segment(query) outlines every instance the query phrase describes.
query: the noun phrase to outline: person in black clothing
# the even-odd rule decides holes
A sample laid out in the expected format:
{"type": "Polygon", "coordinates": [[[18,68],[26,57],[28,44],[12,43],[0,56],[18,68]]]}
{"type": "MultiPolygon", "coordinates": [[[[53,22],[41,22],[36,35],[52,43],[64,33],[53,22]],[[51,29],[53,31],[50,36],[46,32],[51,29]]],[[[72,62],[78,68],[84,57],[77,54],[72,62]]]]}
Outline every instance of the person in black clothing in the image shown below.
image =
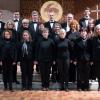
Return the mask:
{"type": "Polygon", "coordinates": [[[72,20],[70,23],[70,30],[71,31],[67,32],[66,38],[67,38],[71,41],[71,45],[70,56],[70,62],[69,75],[69,81],[71,82],[75,82],[76,80],[76,67],[78,66],[73,63],[75,57],[74,50],[75,48],[74,47],[76,39],[79,37],[79,22],[78,24],[77,20],[72,20]]]}
{"type": "Polygon", "coordinates": [[[68,81],[69,75],[68,74],[70,59],[70,55],[69,51],[70,47],[70,43],[68,39],[66,37],[66,31],[63,29],[61,29],[59,34],[59,38],[56,42],[56,50],[57,54],[56,55],[56,59],[58,67],[60,80],[61,86],[61,90],[69,91],[68,90],[68,81]]]}
{"type": "MultiPolygon", "coordinates": [[[[51,75],[52,82],[60,81],[59,80],[59,74],[58,69],[56,61],[52,66],[52,77],[51,75]]],[[[54,28],[54,30],[51,38],[52,38],[55,43],[56,43],[56,42],[59,38],[59,34],[61,27],[62,26],[58,23],[55,23],[54,28]]]]}
{"type": "MultiPolygon", "coordinates": [[[[96,35],[94,33],[95,21],[94,19],[90,19],[88,23],[87,34],[88,32],[87,37],[89,39],[90,39],[94,37],[96,35]]],[[[94,72],[95,68],[95,67],[93,63],[90,63],[90,75],[89,79],[92,81],[96,80],[95,71],[94,72]]]]}
{"type": "Polygon", "coordinates": [[[18,36],[18,41],[20,42],[22,38],[22,35],[25,30],[29,31],[31,36],[32,36],[32,33],[30,31],[29,24],[29,20],[27,19],[23,19],[22,22],[22,24],[20,28],[19,27],[18,36]]]}
{"type": "Polygon", "coordinates": [[[62,28],[66,30],[66,32],[70,31],[70,24],[73,19],[74,21],[74,15],[72,13],[68,13],[66,16],[66,21],[61,24],[62,28]]]}
{"type": "MultiPolygon", "coordinates": [[[[17,48],[18,40],[18,35],[15,29],[15,26],[13,21],[11,20],[12,21],[7,21],[5,25],[5,30],[9,30],[12,31],[12,38],[16,45],[17,48]]],[[[13,82],[16,82],[14,83],[19,84],[19,81],[17,81],[17,62],[14,66],[13,64],[13,82]]]]}
{"type": "Polygon", "coordinates": [[[99,24],[94,28],[94,32],[95,36],[91,39],[91,48],[92,56],[91,60],[93,61],[95,68],[94,72],[95,70],[95,74],[98,79],[99,86],[98,89],[100,92],[100,24],[99,24]]]}
{"type": "Polygon", "coordinates": [[[57,23],[54,18],[54,12],[50,11],[52,12],[48,12],[49,21],[48,21],[44,23],[45,27],[49,29],[50,35],[49,33],[49,37],[52,37],[52,35],[55,23],[57,23]]]}
{"type": "Polygon", "coordinates": [[[90,17],[91,13],[91,9],[88,7],[87,7],[84,12],[84,17],[79,20],[80,28],[80,29],[83,28],[87,28],[88,26],[88,22],[90,18],[91,20],[91,15],[90,17]]]}
{"type": "Polygon", "coordinates": [[[22,23],[22,19],[20,17],[20,12],[19,11],[15,11],[13,14],[13,19],[12,19],[14,23],[15,29],[18,35],[19,28],[20,28],[22,23]]]}
{"type": "Polygon", "coordinates": [[[32,90],[32,81],[33,67],[33,63],[35,51],[35,42],[32,41],[31,36],[29,32],[30,31],[24,31],[22,35],[22,40],[19,45],[18,48],[18,58],[20,62],[21,67],[21,71],[22,75],[21,73],[22,81],[22,90],[32,90]]]}
{"type": "Polygon", "coordinates": [[[53,40],[48,37],[49,35],[49,30],[46,28],[44,28],[42,35],[43,35],[42,39],[39,41],[38,42],[36,49],[36,54],[35,58],[36,56],[35,60],[38,61],[38,62],[40,66],[40,71],[42,83],[42,86],[43,90],[48,90],[49,86],[50,73],[51,65],[54,59],[53,55],[54,57],[54,44],[53,40]]]}
{"type": "Polygon", "coordinates": [[[80,32],[80,37],[76,40],[75,47],[75,51],[73,52],[76,52],[76,56],[74,57],[76,57],[77,65],[77,89],[80,90],[89,90],[89,79],[90,65],[90,48],[91,50],[90,46],[91,48],[90,44],[90,40],[88,40],[87,35],[87,30],[85,29],[81,29],[80,32]]]}
{"type": "Polygon", "coordinates": [[[13,91],[12,90],[12,86],[13,76],[12,78],[13,74],[13,66],[11,65],[15,65],[15,63],[17,58],[16,49],[16,45],[14,41],[12,39],[12,32],[8,30],[5,30],[3,33],[3,37],[2,42],[0,48],[0,62],[2,63],[3,71],[3,78],[4,86],[4,90],[7,90],[8,88],[8,84],[9,86],[9,90],[13,91]]]}
{"type": "MultiPolygon", "coordinates": [[[[29,24],[30,32],[32,33],[31,36],[32,34],[32,39],[35,39],[36,43],[38,41],[36,40],[38,36],[39,30],[39,26],[40,22],[39,19],[39,15],[38,11],[34,11],[36,10],[32,11],[32,19],[29,24]]],[[[36,69],[37,73],[39,70],[38,71],[39,66],[40,65],[36,64],[36,69]]],[[[33,70],[34,70],[34,69],[33,68],[33,70]]]]}

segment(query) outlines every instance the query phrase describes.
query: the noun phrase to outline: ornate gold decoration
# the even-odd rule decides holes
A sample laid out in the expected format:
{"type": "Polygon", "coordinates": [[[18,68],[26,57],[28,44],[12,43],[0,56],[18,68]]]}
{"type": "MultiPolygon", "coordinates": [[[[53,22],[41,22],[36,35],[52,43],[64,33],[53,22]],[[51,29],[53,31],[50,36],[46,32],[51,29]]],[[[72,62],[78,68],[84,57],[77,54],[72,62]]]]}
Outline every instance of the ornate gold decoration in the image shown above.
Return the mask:
{"type": "Polygon", "coordinates": [[[54,17],[56,21],[60,20],[62,16],[63,12],[63,10],[61,6],[58,2],[54,1],[47,1],[49,2],[45,2],[42,6],[40,10],[40,12],[41,16],[44,21],[48,21],[49,20],[48,17],[48,12],[54,12],[54,17]]]}

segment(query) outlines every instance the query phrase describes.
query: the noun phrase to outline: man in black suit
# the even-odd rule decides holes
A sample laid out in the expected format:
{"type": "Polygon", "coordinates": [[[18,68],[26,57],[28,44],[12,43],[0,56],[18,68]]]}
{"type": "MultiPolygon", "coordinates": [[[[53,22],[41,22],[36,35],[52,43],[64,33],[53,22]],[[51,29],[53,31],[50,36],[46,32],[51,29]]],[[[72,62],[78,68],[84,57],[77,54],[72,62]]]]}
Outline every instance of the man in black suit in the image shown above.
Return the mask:
{"type": "MultiPolygon", "coordinates": [[[[32,11],[32,21],[30,21],[29,26],[29,27],[33,41],[35,38],[35,42],[37,42],[37,39],[39,31],[39,23],[40,25],[39,20],[39,13],[36,11],[32,11]]],[[[37,63],[36,67],[36,71],[39,72],[39,65],[37,63]]]]}
{"type": "Polygon", "coordinates": [[[79,20],[80,28],[87,28],[89,19],[91,19],[90,15],[91,13],[90,8],[87,7],[84,12],[84,17],[79,20]]]}
{"type": "MultiPolygon", "coordinates": [[[[22,21],[20,17],[20,12],[19,11],[15,11],[13,14],[13,20],[15,25],[15,29],[18,37],[19,32],[22,22],[22,21]]],[[[16,82],[14,83],[19,84],[19,81],[17,81],[17,64],[13,66],[13,82],[16,82]]],[[[17,44],[16,45],[17,47],[17,44]]]]}
{"type": "Polygon", "coordinates": [[[15,29],[18,33],[19,28],[21,27],[22,21],[20,17],[20,12],[19,11],[15,11],[13,14],[13,20],[15,24],[15,29]]]}
{"type": "Polygon", "coordinates": [[[57,23],[54,18],[54,12],[50,12],[48,13],[49,21],[45,22],[45,24],[44,24],[46,28],[48,28],[50,33],[51,34],[49,34],[51,38],[52,36],[52,35],[55,23],[57,23]]]}
{"type": "Polygon", "coordinates": [[[32,11],[32,21],[30,21],[29,27],[31,31],[32,35],[33,40],[35,37],[35,40],[39,31],[39,13],[36,11],[32,11]]]}
{"type": "Polygon", "coordinates": [[[67,14],[66,22],[65,22],[61,24],[62,28],[63,28],[67,31],[66,32],[70,31],[70,25],[69,25],[74,18],[74,15],[70,13],[67,14]]]}
{"type": "Polygon", "coordinates": [[[2,14],[3,14],[1,10],[0,13],[0,37],[1,35],[4,30],[5,23],[2,21],[2,14]]]}

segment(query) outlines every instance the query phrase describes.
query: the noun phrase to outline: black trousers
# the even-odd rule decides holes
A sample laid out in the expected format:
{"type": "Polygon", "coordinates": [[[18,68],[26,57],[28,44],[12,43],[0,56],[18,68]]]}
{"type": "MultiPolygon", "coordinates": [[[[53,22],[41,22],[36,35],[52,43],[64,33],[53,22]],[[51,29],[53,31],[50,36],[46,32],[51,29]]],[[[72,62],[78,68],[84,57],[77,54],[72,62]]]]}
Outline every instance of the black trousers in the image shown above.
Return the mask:
{"type": "Polygon", "coordinates": [[[32,89],[32,83],[33,69],[33,65],[32,61],[30,61],[24,60],[26,61],[22,61],[21,64],[21,71],[22,75],[21,73],[22,81],[22,88],[28,89],[32,89]]]}
{"type": "Polygon", "coordinates": [[[12,86],[13,74],[13,70],[12,61],[8,60],[10,61],[5,61],[4,59],[3,64],[3,76],[4,88],[7,89],[9,84],[9,89],[12,90],[12,86]],[[8,83],[8,84],[7,85],[7,83],[8,83]]]}
{"type": "Polygon", "coordinates": [[[50,72],[51,62],[49,61],[39,61],[40,69],[41,78],[42,82],[42,87],[45,88],[49,88],[49,84],[50,76],[50,72]]]}
{"type": "Polygon", "coordinates": [[[13,65],[13,82],[16,82],[17,80],[17,64],[13,65]]]}
{"type": "Polygon", "coordinates": [[[99,85],[99,89],[100,87],[100,61],[94,61],[95,71],[94,69],[95,75],[98,79],[99,85]]]}
{"type": "Polygon", "coordinates": [[[69,81],[71,82],[75,82],[76,80],[76,67],[77,65],[72,64],[74,63],[70,63],[69,72],[69,81]]]}
{"type": "Polygon", "coordinates": [[[89,77],[90,69],[89,62],[87,61],[78,61],[77,66],[77,89],[83,89],[81,90],[88,89],[89,89],[89,77]]]}
{"type": "Polygon", "coordinates": [[[69,74],[68,75],[69,69],[69,60],[63,59],[57,59],[57,62],[59,73],[60,82],[63,87],[64,83],[66,86],[67,88],[68,86],[69,74]]]}
{"type": "Polygon", "coordinates": [[[60,81],[59,80],[59,73],[57,63],[53,64],[52,65],[52,78],[51,76],[52,82],[60,81]]]}

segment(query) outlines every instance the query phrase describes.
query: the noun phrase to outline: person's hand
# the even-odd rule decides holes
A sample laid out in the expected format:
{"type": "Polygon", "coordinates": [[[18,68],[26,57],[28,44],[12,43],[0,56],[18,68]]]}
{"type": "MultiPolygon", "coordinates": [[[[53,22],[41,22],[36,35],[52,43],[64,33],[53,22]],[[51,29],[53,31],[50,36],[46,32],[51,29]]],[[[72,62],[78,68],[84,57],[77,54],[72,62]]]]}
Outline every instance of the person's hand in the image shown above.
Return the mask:
{"type": "Polygon", "coordinates": [[[72,63],[75,65],[77,65],[77,62],[75,61],[72,63]]]}
{"type": "Polygon", "coordinates": [[[93,65],[93,62],[90,62],[90,65],[93,65]]]}
{"type": "Polygon", "coordinates": [[[0,61],[0,65],[2,66],[2,61],[0,61]]]}
{"type": "Polygon", "coordinates": [[[16,65],[16,61],[15,63],[14,61],[12,65],[16,65]]]}
{"type": "Polygon", "coordinates": [[[38,61],[34,61],[34,64],[37,65],[38,63],[38,61]]]}

